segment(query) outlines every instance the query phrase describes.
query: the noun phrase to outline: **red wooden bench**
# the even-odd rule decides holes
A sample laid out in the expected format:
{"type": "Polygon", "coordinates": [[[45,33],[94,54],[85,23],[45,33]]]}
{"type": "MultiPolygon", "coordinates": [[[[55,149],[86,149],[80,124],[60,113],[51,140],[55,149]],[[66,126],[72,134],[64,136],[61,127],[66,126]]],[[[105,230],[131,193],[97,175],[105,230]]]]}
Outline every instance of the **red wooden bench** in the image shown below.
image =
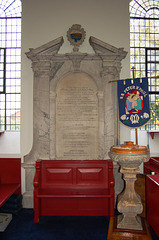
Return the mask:
{"type": "Polygon", "coordinates": [[[144,174],[151,174],[153,172],[159,174],[159,157],[151,157],[148,162],[145,162],[144,165],[144,174]]]}
{"type": "Polygon", "coordinates": [[[19,158],[1,158],[0,161],[0,207],[4,204],[13,193],[17,194],[21,194],[21,159],[19,158]]]}
{"type": "Polygon", "coordinates": [[[97,215],[99,216],[104,215],[114,216],[114,185],[113,168],[113,164],[111,160],[65,160],[38,160],[36,163],[36,171],[34,181],[34,222],[38,223],[40,216],[48,215],[78,216],[91,215],[89,216],[97,215]]]}
{"type": "Polygon", "coordinates": [[[159,193],[159,157],[151,157],[149,161],[144,163],[144,174],[146,174],[146,196],[147,214],[147,220],[148,222],[156,233],[159,238],[159,235],[159,193]],[[150,175],[153,174],[155,175],[150,175]]]}
{"type": "Polygon", "coordinates": [[[157,175],[147,175],[146,178],[146,193],[147,211],[147,220],[148,222],[151,226],[159,238],[159,174],[155,174],[157,175]]]}

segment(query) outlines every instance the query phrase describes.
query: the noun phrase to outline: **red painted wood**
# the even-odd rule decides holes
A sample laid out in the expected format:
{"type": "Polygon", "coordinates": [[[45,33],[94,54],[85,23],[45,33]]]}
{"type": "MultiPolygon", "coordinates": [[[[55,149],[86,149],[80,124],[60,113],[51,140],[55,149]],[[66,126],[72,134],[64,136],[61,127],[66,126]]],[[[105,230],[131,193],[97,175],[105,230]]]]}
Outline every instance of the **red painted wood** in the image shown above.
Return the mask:
{"type": "Polygon", "coordinates": [[[155,172],[155,173],[159,174],[159,157],[151,157],[149,161],[145,163],[144,164],[144,173],[147,174],[151,174],[151,172],[155,172]]]}
{"type": "Polygon", "coordinates": [[[40,215],[107,215],[114,216],[114,188],[113,165],[112,161],[108,160],[72,160],[68,161],[64,160],[42,160],[36,162],[36,171],[34,181],[34,221],[38,223],[40,215]]]}
{"type": "Polygon", "coordinates": [[[3,184],[1,185],[0,183],[0,208],[9,198],[20,186],[20,184],[15,184],[9,183],[11,184],[3,184]]]}
{"type": "Polygon", "coordinates": [[[13,193],[20,194],[21,192],[21,159],[19,158],[1,158],[0,161],[0,208],[4,203],[13,193]]]}
{"type": "Polygon", "coordinates": [[[147,175],[146,178],[146,189],[147,213],[147,220],[151,226],[158,236],[159,238],[159,175],[157,174],[155,175],[147,175]]]}

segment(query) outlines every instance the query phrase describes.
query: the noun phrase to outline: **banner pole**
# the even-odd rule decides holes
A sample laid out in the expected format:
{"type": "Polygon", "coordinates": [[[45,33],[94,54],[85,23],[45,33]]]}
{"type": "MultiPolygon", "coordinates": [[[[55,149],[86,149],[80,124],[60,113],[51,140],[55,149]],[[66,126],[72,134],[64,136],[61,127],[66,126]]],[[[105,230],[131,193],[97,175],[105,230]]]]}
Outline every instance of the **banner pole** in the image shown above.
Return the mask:
{"type": "MultiPolygon", "coordinates": [[[[159,75],[155,75],[157,76],[152,76],[148,77],[149,79],[158,78],[159,78],[159,75]]],[[[119,80],[112,80],[107,83],[117,82],[123,80],[123,79],[119,80]]],[[[133,79],[132,78],[132,80],[133,80],[133,79]]]]}
{"type": "MultiPolygon", "coordinates": [[[[138,131],[136,127],[135,129],[135,133],[136,145],[138,145],[138,131]]],[[[133,77],[133,81],[135,78],[135,67],[134,66],[130,69],[132,69],[133,77]]]]}
{"type": "MultiPolygon", "coordinates": [[[[138,130],[139,129],[135,128],[135,135],[136,141],[136,145],[138,145],[138,130]]],[[[134,66],[130,69],[132,69],[133,81],[135,78],[135,67],[134,66]]]]}
{"type": "Polygon", "coordinates": [[[138,145],[138,131],[136,127],[135,129],[136,141],[136,145],[138,145]]]}

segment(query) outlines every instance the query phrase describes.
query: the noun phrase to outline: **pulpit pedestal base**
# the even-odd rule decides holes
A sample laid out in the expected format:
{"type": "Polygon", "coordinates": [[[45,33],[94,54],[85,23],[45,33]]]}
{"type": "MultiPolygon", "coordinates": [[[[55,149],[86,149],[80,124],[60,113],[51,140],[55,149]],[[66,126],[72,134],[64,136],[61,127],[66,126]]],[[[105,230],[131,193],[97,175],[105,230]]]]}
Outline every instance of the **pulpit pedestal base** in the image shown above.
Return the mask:
{"type": "Polygon", "coordinates": [[[149,225],[145,219],[143,218],[141,218],[143,230],[133,230],[117,228],[117,216],[113,217],[110,217],[109,226],[108,235],[107,239],[110,240],[152,240],[151,234],[150,231],[149,225]]]}

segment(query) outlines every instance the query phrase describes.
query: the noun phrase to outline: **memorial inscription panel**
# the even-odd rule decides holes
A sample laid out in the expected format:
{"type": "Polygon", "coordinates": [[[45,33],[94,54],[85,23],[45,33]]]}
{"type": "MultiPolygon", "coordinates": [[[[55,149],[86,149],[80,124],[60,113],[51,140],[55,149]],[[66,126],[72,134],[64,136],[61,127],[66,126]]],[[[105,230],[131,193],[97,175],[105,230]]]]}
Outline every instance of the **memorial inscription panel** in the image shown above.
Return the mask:
{"type": "Polygon", "coordinates": [[[63,160],[72,159],[79,160],[94,159],[98,159],[98,109],[97,88],[93,80],[87,75],[83,73],[71,73],[62,79],[59,83],[57,87],[56,110],[56,158],[63,160]]]}

